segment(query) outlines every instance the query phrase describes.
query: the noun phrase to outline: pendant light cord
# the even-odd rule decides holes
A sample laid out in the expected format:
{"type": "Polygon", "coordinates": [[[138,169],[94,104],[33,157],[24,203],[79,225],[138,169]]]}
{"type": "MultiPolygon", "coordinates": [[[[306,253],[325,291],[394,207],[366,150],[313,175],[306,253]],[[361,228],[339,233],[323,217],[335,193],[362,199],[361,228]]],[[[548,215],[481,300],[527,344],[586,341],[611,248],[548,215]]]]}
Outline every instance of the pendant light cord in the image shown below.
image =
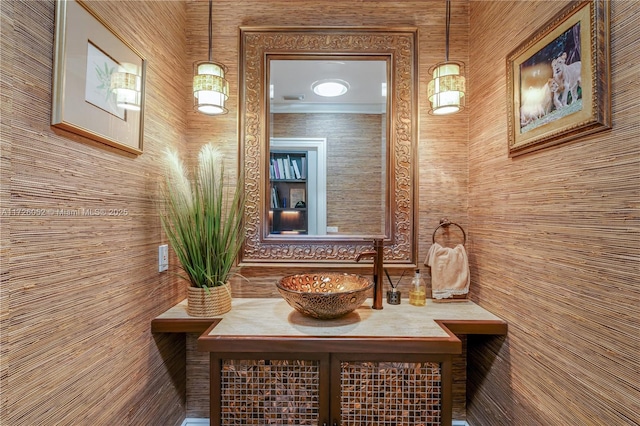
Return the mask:
{"type": "Polygon", "coordinates": [[[208,30],[208,61],[212,63],[212,0],[209,0],[209,9],[208,30]]]}
{"type": "Polygon", "coordinates": [[[446,14],[445,35],[446,39],[445,48],[445,62],[449,62],[449,43],[450,23],[451,11],[450,0],[446,0],[446,14]]]}

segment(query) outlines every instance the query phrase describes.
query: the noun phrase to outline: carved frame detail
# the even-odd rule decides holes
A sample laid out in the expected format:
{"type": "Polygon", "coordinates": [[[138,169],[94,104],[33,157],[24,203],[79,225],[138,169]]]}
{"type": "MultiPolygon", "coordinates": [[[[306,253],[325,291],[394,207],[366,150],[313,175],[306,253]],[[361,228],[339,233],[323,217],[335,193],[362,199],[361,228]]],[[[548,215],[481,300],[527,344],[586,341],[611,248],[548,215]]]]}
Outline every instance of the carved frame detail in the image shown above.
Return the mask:
{"type": "Polygon", "coordinates": [[[389,108],[388,204],[391,208],[387,217],[384,254],[385,262],[406,265],[416,265],[417,215],[415,204],[415,165],[417,138],[417,32],[416,28],[286,27],[240,27],[239,109],[240,117],[240,168],[244,175],[245,187],[245,240],[239,259],[241,265],[279,263],[352,263],[358,253],[372,249],[372,239],[383,236],[310,236],[287,238],[265,234],[266,225],[262,222],[268,212],[268,200],[262,177],[266,175],[268,143],[266,118],[268,90],[264,87],[268,54],[281,55],[388,56],[391,64],[390,80],[391,94],[389,108]]]}

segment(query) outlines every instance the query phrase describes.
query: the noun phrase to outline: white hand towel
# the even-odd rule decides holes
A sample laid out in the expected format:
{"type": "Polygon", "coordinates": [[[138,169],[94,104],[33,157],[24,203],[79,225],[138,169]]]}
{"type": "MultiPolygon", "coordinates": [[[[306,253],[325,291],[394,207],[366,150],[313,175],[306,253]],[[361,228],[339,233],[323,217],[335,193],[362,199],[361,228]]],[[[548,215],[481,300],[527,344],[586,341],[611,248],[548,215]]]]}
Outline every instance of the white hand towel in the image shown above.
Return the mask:
{"type": "Polygon", "coordinates": [[[432,296],[436,299],[450,298],[454,295],[463,295],[468,293],[470,282],[470,275],[467,255],[464,246],[459,244],[453,248],[442,247],[438,243],[434,243],[428,252],[425,264],[431,267],[432,296]]]}

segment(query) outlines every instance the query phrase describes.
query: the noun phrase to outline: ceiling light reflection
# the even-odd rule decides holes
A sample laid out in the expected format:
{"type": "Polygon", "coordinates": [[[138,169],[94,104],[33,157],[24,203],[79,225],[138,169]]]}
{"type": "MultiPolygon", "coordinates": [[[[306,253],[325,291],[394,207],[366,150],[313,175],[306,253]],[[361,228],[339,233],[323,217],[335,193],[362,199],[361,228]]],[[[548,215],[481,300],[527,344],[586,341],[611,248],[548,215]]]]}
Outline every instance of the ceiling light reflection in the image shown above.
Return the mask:
{"type": "Polygon", "coordinates": [[[344,95],[348,91],[350,87],[349,83],[343,80],[339,79],[325,79],[314,82],[311,87],[312,87],[313,92],[320,96],[327,97],[334,97],[344,95]]]}

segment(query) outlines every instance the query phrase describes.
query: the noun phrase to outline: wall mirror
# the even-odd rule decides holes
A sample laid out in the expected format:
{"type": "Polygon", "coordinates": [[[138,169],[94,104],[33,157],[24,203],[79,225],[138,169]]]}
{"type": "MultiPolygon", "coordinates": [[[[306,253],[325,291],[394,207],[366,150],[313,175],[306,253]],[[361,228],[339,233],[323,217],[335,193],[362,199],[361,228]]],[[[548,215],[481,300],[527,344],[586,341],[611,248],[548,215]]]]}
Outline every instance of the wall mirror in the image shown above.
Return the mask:
{"type": "Polygon", "coordinates": [[[246,238],[240,260],[242,265],[278,263],[352,263],[357,253],[370,249],[373,238],[385,239],[385,262],[406,265],[415,263],[415,170],[417,87],[416,32],[414,28],[306,28],[240,27],[240,148],[246,195],[245,224],[246,238]],[[322,85],[346,93],[321,93],[322,85]]]}

